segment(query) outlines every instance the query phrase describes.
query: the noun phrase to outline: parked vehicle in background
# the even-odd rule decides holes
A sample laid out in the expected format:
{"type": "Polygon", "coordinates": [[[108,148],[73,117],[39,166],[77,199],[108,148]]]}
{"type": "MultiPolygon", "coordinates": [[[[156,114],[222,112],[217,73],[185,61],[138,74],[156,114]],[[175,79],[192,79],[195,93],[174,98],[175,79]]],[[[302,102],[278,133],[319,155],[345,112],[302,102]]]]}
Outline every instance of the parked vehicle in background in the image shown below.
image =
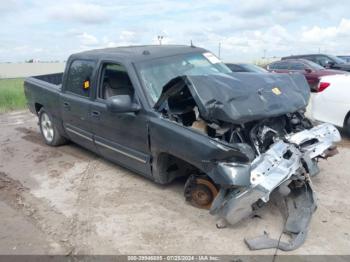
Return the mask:
{"type": "Polygon", "coordinates": [[[304,55],[297,55],[284,57],[283,56],[281,60],[292,59],[297,59],[301,58],[304,59],[309,60],[318,64],[325,68],[333,69],[338,70],[350,71],[350,63],[348,63],[344,60],[336,56],[325,54],[308,54],[304,55]]]}
{"type": "Polygon", "coordinates": [[[350,55],[348,56],[336,56],[342,59],[348,63],[350,63],[350,55]]]}
{"type": "Polygon", "coordinates": [[[350,135],[350,75],[333,75],[321,77],[320,82],[318,86],[318,92],[313,94],[311,97],[309,110],[308,115],[315,120],[330,123],[342,128],[350,135]]]}
{"type": "Polygon", "coordinates": [[[311,61],[304,59],[289,59],[287,60],[277,61],[267,65],[267,70],[271,72],[282,73],[299,73],[303,74],[306,78],[312,92],[317,91],[320,76],[340,74],[346,74],[349,72],[337,70],[327,69],[311,61]]]}
{"type": "Polygon", "coordinates": [[[268,73],[268,71],[261,67],[253,64],[241,63],[226,63],[226,65],[230,68],[232,72],[242,72],[259,73],[268,73]]]}

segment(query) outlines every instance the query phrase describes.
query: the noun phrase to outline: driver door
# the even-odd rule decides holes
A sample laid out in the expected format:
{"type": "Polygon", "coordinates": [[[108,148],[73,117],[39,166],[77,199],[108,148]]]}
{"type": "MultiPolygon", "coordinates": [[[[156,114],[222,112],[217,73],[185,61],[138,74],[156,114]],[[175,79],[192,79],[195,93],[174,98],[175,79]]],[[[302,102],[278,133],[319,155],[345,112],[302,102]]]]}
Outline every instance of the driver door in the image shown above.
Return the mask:
{"type": "Polygon", "coordinates": [[[135,171],[145,176],[151,176],[150,159],[150,155],[148,143],[148,131],[146,118],[142,109],[138,112],[115,113],[108,110],[107,104],[110,97],[121,95],[130,95],[133,100],[137,101],[136,94],[126,69],[123,65],[115,63],[101,62],[99,73],[99,78],[96,96],[94,101],[91,106],[91,117],[94,128],[94,138],[96,146],[100,154],[112,161],[135,171]]]}

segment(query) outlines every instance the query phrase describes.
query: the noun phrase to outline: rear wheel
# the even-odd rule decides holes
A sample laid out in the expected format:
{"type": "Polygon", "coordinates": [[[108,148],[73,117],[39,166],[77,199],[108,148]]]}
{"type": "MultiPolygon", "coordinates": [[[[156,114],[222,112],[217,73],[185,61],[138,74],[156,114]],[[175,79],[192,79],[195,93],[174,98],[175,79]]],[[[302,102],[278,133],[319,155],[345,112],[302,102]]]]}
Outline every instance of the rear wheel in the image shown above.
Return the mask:
{"type": "Polygon", "coordinates": [[[186,200],[192,204],[193,205],[200,208],[206,209],[210,209],[211,206],[213,201],[218,193],[218,190],[214,183],[207,177],[205,176],[191,175],[186,182],[184,192],[186,200]]]}
{"type": "Polygon", "coordinates": [[[61,145],[67,142],[67,141],[59,132],[57,128],[53,122],[52,119],[51,115],[47,112],[46,112],[44,108],[41,108],[38,114],[39,118],[39,122],[40,130],[46,144],[53,146],[56,146],[61,145]]]}

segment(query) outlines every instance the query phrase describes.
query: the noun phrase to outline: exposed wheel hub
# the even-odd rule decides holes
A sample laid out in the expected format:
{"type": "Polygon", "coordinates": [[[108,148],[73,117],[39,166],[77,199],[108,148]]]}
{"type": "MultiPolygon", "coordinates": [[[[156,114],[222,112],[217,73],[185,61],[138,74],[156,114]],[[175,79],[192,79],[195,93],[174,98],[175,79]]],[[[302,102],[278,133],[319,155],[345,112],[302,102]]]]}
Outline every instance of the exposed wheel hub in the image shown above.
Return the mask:
{"type": "Polygon", "coordinates": [[[185,196],[187,201],[188,201],[195,206],[201,208],[209,209],[218,192],[218,191],[215,185],[211,182],[209,178],[202,176],[191,175],[187,181],[185,185],[185,196]]]}

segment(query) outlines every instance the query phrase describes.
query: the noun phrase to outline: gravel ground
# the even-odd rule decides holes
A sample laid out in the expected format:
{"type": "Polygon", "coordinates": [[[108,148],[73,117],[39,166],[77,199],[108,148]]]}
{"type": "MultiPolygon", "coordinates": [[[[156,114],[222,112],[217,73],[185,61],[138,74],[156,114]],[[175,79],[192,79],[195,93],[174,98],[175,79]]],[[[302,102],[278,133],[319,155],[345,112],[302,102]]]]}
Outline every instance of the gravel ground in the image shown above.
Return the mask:
{"type": "MultiPolygon", "coordinates": [[[[195,208],[185,202],[183,196],[184,181],[179,180],[167,186],[161,186],[107,161],[74,144],[53,148],[45,145],[41,139],[35,117],[26,111],[0,115],[0,225],[0,254],[214,254],[218,255],[223,254],[262,254],[273,255],[276,250],[251,251],[244,245],[243,238],[257,236],[266,231],[274,238],[278,238],[283,227],[283,220],[277,208],[271,204],[262,209],[259,217],[246,219],[236,226],[218,230],[215,225],[215,218],[208,214],[208,211],[195,208]]],[[[278,254],[334,254],[343,255],[350,254],[350,206],[347,194],[350,187],[350,140],[344,138],[339,147],[339,155],[321,162],[321,173],[313,179],[318,198],[318,209],[313,217],[306,243],[300,248],[292,252],[278,251],[278,254]]]]}

